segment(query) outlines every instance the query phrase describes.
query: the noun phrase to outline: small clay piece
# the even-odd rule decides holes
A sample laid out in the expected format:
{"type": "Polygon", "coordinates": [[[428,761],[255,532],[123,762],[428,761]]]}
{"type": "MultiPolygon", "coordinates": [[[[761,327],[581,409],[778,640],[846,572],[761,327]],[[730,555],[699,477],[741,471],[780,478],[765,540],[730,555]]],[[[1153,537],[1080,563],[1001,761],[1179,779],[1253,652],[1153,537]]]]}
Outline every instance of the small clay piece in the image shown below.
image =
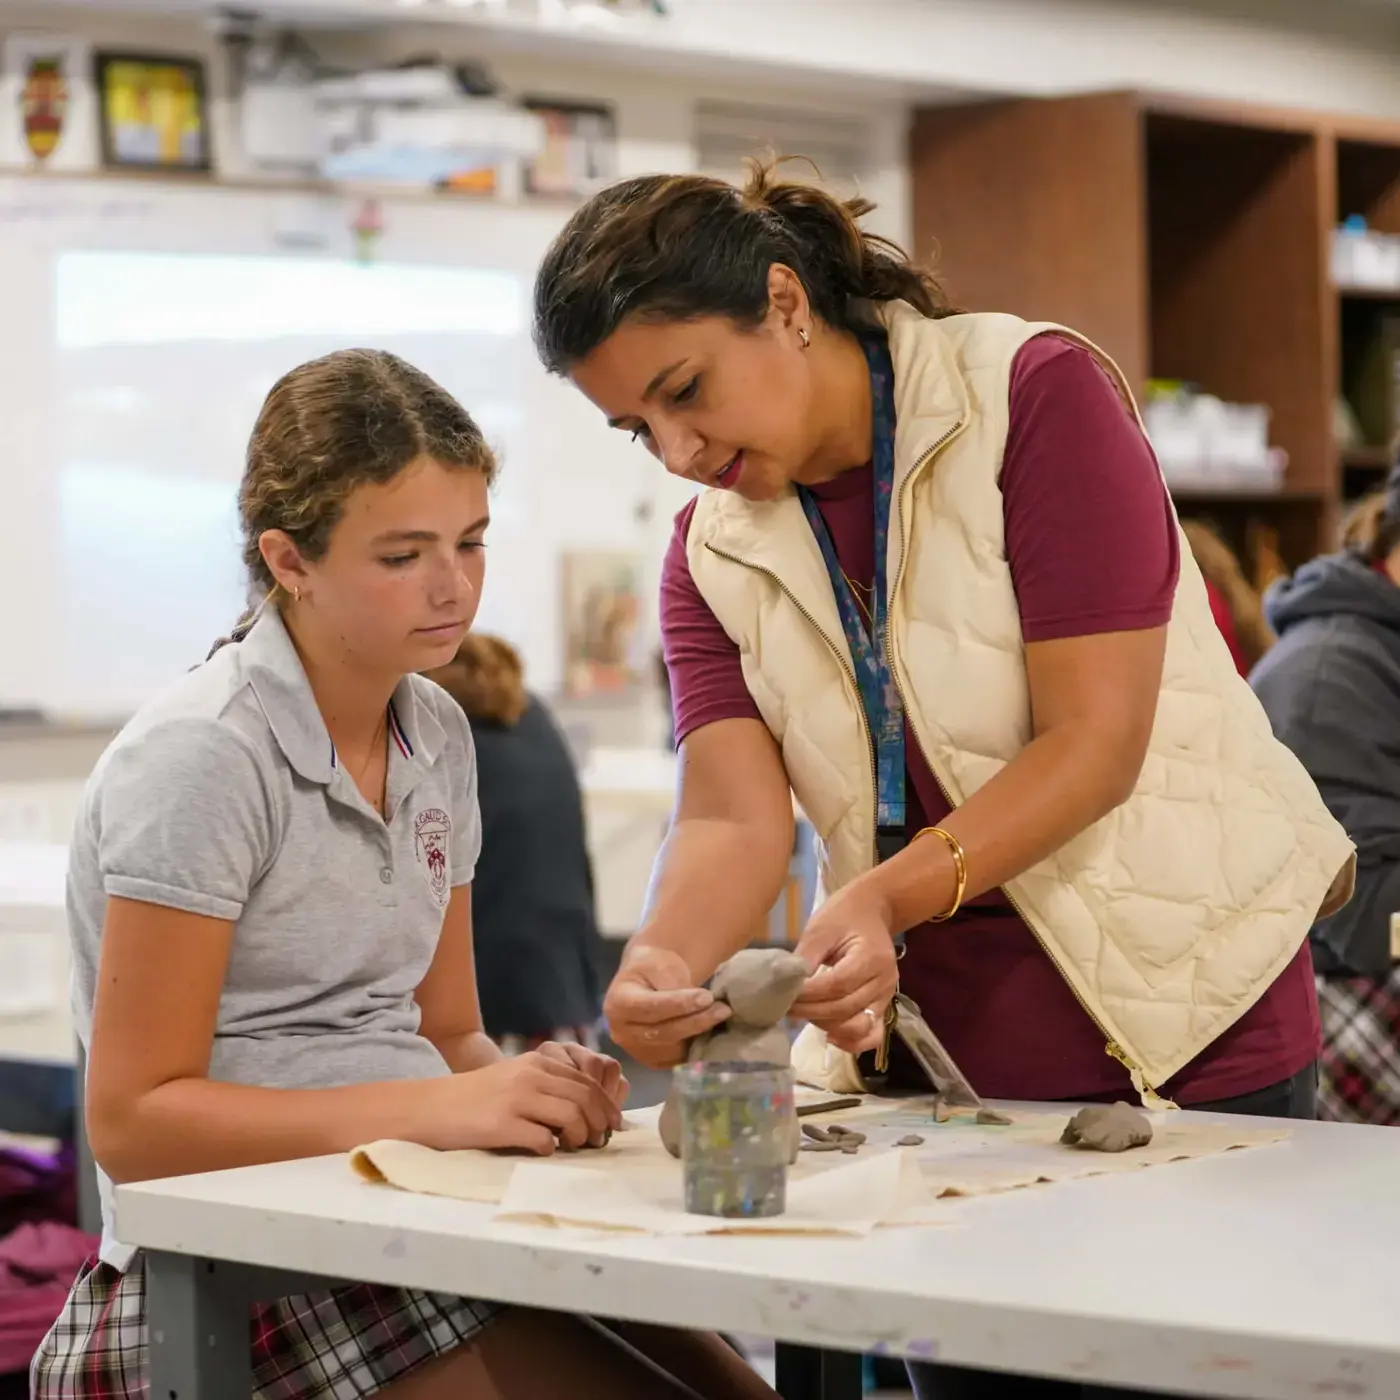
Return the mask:
{"type": "Polygon", "coordinates": [[[848,1155],[853,1155],[859,1152],[862,1143],[852,1138],[841,1138],[838,1144],[840,1151],[848,1155]]]}
{"type": "MultiPolygon", "coordinates": [[[[696,1037],[687,1048],[687,1062],[735,1062],[788,1066],[792,1048],[781,1022],[808,978],[806,960],[783,948],[745,949],[720,966],[710,983],[714,997],[730,1006],[733,1015],[713,1030],[696,1037]]],[[[658,1128],[667,1151],[675,1158],[681,1156],[679,1100],[674,1084],[662,1107],[658,1128]]],[[[795,1161],[801,1137],[794,1121],[789,1161],[795,1161]]]]}
{"type": "Polygon", "coordinates": [[[804,1136],[819,1143],[828,1143],[833,1140],[831,1135],[827,1130],[812,1124],[801,1124],[801,1130],[804,1136]]]}
{"type": "Polygon", "coordinates": [[[1111,1105],[1100,1105],[1083,1109],[1069,1121],[1061,1137],[1061,1142],[1084,1150],[1117,1153],[1148,1144],[1152,1138],[1152,1127],[1145,1115],[1122,1101],[1111,1105]]]}
{"type": "Polygon", "coordinates": [[[823,1114],[861,1106],[862,1099],[851,1097],[823,1101],[798,1106],[796,1110],[797,1116],[801,1118],[823,1114]]]}
{"type": "Polygon", "coordinates": [[[934,1118],[937,1123],[942,1124],[946,1123],[954,1117],[954,1108],[940,1095],[935,1098],[934,1107],[934,1118]]]}
{"type": "Polygon", "coordinates": [[[895,1145],[902,1147],[909,1147],[922,1145],[925,1140],[922,1135],[914,1134],[909,1134],[896,1141],[895,1145]]]}
{"type": "Polygon", "coordinates": [[[838,1124],[833,1124],[827,1129],[829,1136],[846,1141],[852,1141],[859,1145],[866,1141],[866,1135],[860,1132],[838,1124]]]}
{"type": "Polygon", "coordinates": [[[1013,1122],[1010,1117],[994,1109],[984,1107],[978,1110],[976,1117],[977,1124],[985,1126],[1008,1126],[1013,1122]]]}
{"type": "Polygon", "coordinates": [[[800,1143],[800,1150],[804,1152],[832,1152],[841,1150],[840,1145],[833,1140],[821,1141],[807,1140],[800,1143]]]}

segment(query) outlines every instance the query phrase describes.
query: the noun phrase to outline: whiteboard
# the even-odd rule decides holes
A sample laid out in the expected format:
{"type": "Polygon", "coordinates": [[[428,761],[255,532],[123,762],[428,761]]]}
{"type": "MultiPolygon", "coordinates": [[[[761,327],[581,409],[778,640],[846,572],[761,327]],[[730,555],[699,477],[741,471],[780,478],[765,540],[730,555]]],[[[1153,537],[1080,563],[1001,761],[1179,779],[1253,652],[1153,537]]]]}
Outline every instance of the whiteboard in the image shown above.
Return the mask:
{"type": "MultiPolygon", "coordinates": [[[[531,685],[549,694],[562,672],[560,550],[572,548],[637,552],[650,598],[673,515],[688,493],[569,386],[544,375],[529,344],[529,303],[534,270],[568,207],[409,198],[381,200],[383,230],[369,263],[358,260],[352,228],[361,200],[278,189],[175,185],[133,180],[0,176],[0,617],[0,705],[30,703],[73,717],[119,718],[202,657],[244,607],[234,500],[249,432],[266,391],[288,368],[337,348],[359,345],[390,349],[439,379],[470,410],[502,457],[480,622],[522,648],[531,685]]],[[[643,629],[655,638],[654,602],[643,629]]]]}

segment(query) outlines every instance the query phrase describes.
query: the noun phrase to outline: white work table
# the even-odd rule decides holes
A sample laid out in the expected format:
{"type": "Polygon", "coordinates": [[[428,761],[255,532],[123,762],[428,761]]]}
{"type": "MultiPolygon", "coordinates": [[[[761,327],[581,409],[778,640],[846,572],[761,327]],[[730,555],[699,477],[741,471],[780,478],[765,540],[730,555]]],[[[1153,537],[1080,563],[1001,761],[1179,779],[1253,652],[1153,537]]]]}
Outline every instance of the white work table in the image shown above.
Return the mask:
{"type": "Polygon", "coordinates": [[[963,1203],[947,1227],[878,1231],[867,1239],[769,1237],[624,1237],[494,1224],[489,1207],[406,1194],[357,1181],[343,1158],[328,1158],[122,1187],[118,1192],[118,1234],[149,1251],[153,1394],[189,1400],[246,1400],[246,1302],[317,1285],[305,1275],[402,1285],[601,1316],[769,1335],[781,1343],[779,1384],[788,1400],[859,1395],[858,1367],[839,1354],[867,1351],[1200,1396],[1281,1400],[1400,1396],[1400,1131],[1301,1123],[1290,1143],[1105,1178],[1034,1188],[963,1203]]]}

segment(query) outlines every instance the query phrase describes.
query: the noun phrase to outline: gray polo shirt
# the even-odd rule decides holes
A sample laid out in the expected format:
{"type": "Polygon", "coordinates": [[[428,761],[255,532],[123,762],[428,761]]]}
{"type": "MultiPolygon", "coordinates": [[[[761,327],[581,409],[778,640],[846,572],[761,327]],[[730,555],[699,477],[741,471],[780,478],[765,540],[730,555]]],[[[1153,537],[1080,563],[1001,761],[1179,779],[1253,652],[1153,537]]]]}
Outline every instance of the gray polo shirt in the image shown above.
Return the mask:
{"type": "MultiPolygon", "coordinates": [[[[433,958],[452,887],[470,883],[481,845],[474,754],[467,718],[446,693],[425,678],[410,675],[396,688],[391,707],[386,819],[368,804],[338,760],[290,637],[276,611],[269,609],[241,643],[230,644],[143,708],[115,739],[94,770],[80,808],[70,853],[67,909],[74,956],[73,1013],[82,1044],[89,1043],[100,944],[108,896],[123,897],[235,922],[235,934],[217,1018],[209,1077],[249,1085],[305,1089],[448,1073],[436,1049],[421,1036],[414,994],[433,958]]],[[[114,1248],[104,1188],[104,1258],[124,1268],[130,1252],[114,1248]]]]}

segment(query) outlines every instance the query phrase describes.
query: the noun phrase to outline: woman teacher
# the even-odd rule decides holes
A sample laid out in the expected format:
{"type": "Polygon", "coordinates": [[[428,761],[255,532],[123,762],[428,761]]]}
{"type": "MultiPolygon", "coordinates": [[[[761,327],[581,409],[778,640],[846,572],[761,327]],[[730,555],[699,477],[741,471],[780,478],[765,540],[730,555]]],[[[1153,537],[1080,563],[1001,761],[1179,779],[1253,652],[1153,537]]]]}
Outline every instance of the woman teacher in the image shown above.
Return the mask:
{"type": "Polygon", "coordinates": [[[686,1040],[724,1015],[698,987],[761,923],[780,887],[792,841],[789,787],[819,832],[825,891],[800,947],[820,967],[797,1009],[851,1053],[875,1047],[896,981],[896,939],[907,940],[898,976],[974,1083],[988,1096],[1054,1099],[1123,1094],[1131,1083],[1197,1107],[1254,1095],[1260,1110],[1311,1114],[1317,1016],[1305,934],[1350,888],[1351,845],[1233,667],[1120,372],[1076,333],[1003,315],[951,315],[936,281],[858,225],[870,206],[777,178],[768,167],[741,189],[701,176],[643,177],[604,190],[575,214],[548,254],[536,280],[536,343],[547,367],[570,378],[616,426],[703,490],[679,517],[664,571],[662,620],[681,754],[680,806],[660,861],[648,912],[608,998],[611,1029],[628,1051],[655,1065],[676,1061],[686,1040]]]}
{"type": "Polygon", "coordinates": [[[1313,1117],[1319,1018],[1306,933],[1351,893],[1353,847],[1231,663],[1124,378],[1108,357],[1075,332],[998,314],[952,314],[937,281],[859,223],[872,206],[779,178],[766,166],[742,188],[697,175],[633,178],[599,193],[573,216],[546,256],[535,285],[535,338],[540,357],[672,472],[705,487],[678,518],[662,581],[662,625],[680,754],[680,795],[641,929],[631,942],[604,1006],[616,1041],[652,1066],[678,1062],[688,1039],[724,1017],[702,983],[761,926],[780,889],[792,844],[790,789],[817,830],[825,894],[799,944],[816,972],[795,1009],[844,1053],[879,1048],[896,984],[911,996],[978,1090],[987,1096],[1047,1100],[1159,1095],[1196,1108],[1313,1117]]]}

